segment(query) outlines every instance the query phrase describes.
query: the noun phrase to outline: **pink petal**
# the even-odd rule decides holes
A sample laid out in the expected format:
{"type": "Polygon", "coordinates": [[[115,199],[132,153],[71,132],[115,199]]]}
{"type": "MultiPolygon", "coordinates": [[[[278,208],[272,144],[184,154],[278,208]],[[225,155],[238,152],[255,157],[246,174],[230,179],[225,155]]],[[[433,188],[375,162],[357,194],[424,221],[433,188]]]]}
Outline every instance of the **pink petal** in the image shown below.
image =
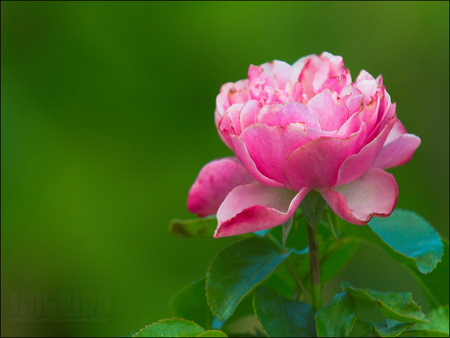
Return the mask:
{"type": "Polygon", "coordinates": [[[313,140],[305,134],[304,130],[295,125],[277,126],[272,127],[265,124],[258,123],[247,128],[242,134],[240,138],[245,143],[247,151],[261,174],[290,188],[290,186],[285,175],[284,168],[284,164],[289,156],[294,150],[313,140]]]}
{"type": "Polygon", "coordinates": [[[245,143],[238,137],[234,135],[229,135],[232,146],[231,148],[236,156],[244,166],[251,175],[259,182],[270,187],[285,188],[284,184],[280,183],[269,178],[263,175],[257,168],[253,160],[250,156],[247,150],[245,143]]]}
{"type": "Polygon", "coordinates": [[[350,116],[350,117],[342,126],[336,134],[336,137],[342,138],[346,138],[350,135],[356,132],[362,128],[363,122],[363,116],[362,112],[360,112],[350,116]]]}
{"type": "Polygon", "coordinates": [[[316,55],[312,55],[310,59],[306,63],[299,76],[298,81],[302,83],[302,89],[304,94],[311,98],[316,94],[313,87],[313,83],[315,75],[317,71],[320,67],[322,63],[321,59],[316,55]]]}
{"type": "Polygon", "coordinates": [[[231,140],[230,137],[231,134],[234,134],[234,130],[232,128],[232,123],[230,118],[226,113],[221,119],[218,125],[218,132],[220,136],[226,145],[232,150],[233,150],[233,145],[231,140]]]}
{"type": "Polygon", "coordinates": [[[287,189],[280,189],[268,187],[257,183],[238,186],[230,192],[221,205],[217,213],[218,226],[214,234],[214,238],[238,235],[272,228],[285,222],[292,217],[299,205],[310,189],[306,187],[297,193],[287,189]]]}
{"type": "Polygon", "coordinates": [[[229,94],[230,90],[234,87],[234,83],[228,82],[221,86],[220,93],[217,95],[216,100],[216,109],[219,115],[222,116],[230,105],[229,94]]]}
{"type": "Polygon", "coordinates": [[[262,108],[259,112],[256,118],[256,123],[264,123],[270,126],[284,126],[289,124],[298,122],[305,123],[308,127],[316,129],[320,129],[319,125],[318,120],[311,110],[305,105],[301,103],[295,102],[289,102],[289,103],[273,105],[267,105],[262,108]]]}
{"type": "Polygon", "coordinates": [[[393,141],[399,137],[407,133],[407,131],[406,129],[400,120],[397,118],[395,123],[393,127],[386,140],[385,145],[393,141]]]}
{"type": "Polygon", "coordinates": [[[196,213],[200,218],[208,215],[215,214],[225,198],[231,190],[238,186],[245,184],[250,183],[255,181],[245,168],[242,166],[236,158],[230,157],[212,161],[205,165],[200,171],[196,180],[189,191],[188,198],[188,210],[192,213],[196,213]]]}
{"type": "Polygon", "coordinates": [[[339,170],[338,182],[335,184],[340,185],[348,183],[362,176],[372,165],[379,154],[395,122],[395,119],[391,119],[380,134],[373,140],[362,148],[360,152],[351,156],[346,159],[339,170]]]}
{"type": "Polygon", "coordinates": [[[298,93],[298,88],[301,87],[301,83],[299,81],[299,77],[305,66],[311,58],[315,57],[318,58],[317,55],[310,55],[303,57],[296,61],[292,66],[292,74],[291,74],[288,82],[285,89],[290,93],[292,97],[297,98],[294,94],[294,93],[298,93]]]}
{"type": "Polygon", "coordinates": [[[362,70],[358,76],[355,83],[357,87],[364,96],[364,104],[368,104],[372,99],[375,95],[379,86],[378,82],[366,71],[362,70]]]}
{"type": "Polygon", "coordinates": [[[372,168],[388,169],[389,168],[399,166],[407,163],[412,157],[415,151],[419,146],[421,142],[420,138],[414,135],[410,134],[404,134],[384,146],[375,161],[372,165],[372,168]]]}
{"type": "Polygon", "coordinates": [[[248,87],[249,83],[249,79],[244,79],[246,80],[241,80],[236,82],[229,92],[229,98],[230,104],[240,103],[244,103],[250,100],[250,96],[248,87]]]}
{"type": "Polygon", "coordinates": [[[239,119],[240,119],[241,130],[243,131],[249,126],[255,123],[256,123],[256,115],[260,108],[260,105],[258,101],[254,100],[247,101],[241,110],[239,119]]]}
{"type": "Polygon", "coordinates": [[[295,150],[288,158],[285,165],[285,170],[286,176],[292,188],[297,191],[306,186],[313,189],[328,188],[334,186],[337,181],[339,169],[346,158],[361,150],[361,142],[365,137],[366,129],[362,128],[361,130],[345,139],[321,137],[295,150]]]}
{"type": "Polygon", "coordinates": [[[317,93],[322,86],[323,83],[328,79],[330,71],[330,61],[326,59],[325,59],[315,74],[314,79],[312,83],[314,92],[317,93]]]}
{"type": "Polygon", "coordinates": [[[392,175],[380,169],[371,169],[358,179],[349,183],[337,187],[332,190],[321,190],[320,192],[334,212],[340,217],[349,222],[354,224],[361,225],[367,224],[373,216],[386,217],[390,215],[395,207],[398,195],[398,187],[392,175]]]}
{"type": "MultiPolygon", "coordinates": [[[[229,122],[230,124],[227,130],[231,133],[232,133],[239,136],[241,133],[241,128],[239,118],[241,110],[243,106],[242,102],[239,104],[234,104],[229,107],[226,111],[224,115],[229,117],[229,122]]],[[[222,131],[222,123],[223,122],[219,123],[220,128],[222,131]]]]}
{"type": "Polygon", "coordinates": [[[348,118],[348,111],[347,107],[343,104],[339,105],[334,101],[330,91],[326,89],[312,98],[308,103],[308,107],[314,114],[317,118],[319,122],[320,126],[320,130],[327,131],[334,131],[338,130],[344,123],[348,118]]]}
{"type": "Polygon", "coordinates": [[[264,69],[264,74],[271,74],[276,82],[277,86],[278,87],[274,89],[280,89],[284,90],[292,72],[292,66],[287,63],[282,61],[274,60],[274,61],[266,63],[260,66],[264,69]]]}

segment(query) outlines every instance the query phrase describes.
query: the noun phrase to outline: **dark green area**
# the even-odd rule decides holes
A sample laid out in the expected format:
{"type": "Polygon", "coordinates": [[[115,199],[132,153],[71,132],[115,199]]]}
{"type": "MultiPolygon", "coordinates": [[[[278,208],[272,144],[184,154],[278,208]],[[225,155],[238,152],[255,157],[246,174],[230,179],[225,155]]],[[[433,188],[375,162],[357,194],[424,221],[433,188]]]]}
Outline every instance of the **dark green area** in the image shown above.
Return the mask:
{"type": "MultiPolygon", "coordinates": [[[[2,336],[128,336],[149,324],[171,316],[169,299],[191,281],[203,276],[214,255],[234,239],[179,239],[166,231],[170,220],[193,218],[186,209],[187,192],[202,166],[213,159],[231,155],[218,136],[213,121],[215,98],[222,84],[247,77],[248,64],[258,64],[275,59],[292,63],[302,56],[326,51],[343,56],[354,80],[362,68],[376,76],[382,72],[386,87],[397,107],[397,114],[408,130],[422,138],[422,144],[409,164],[391,170],[399,186],[398,207],[416,211],[448,239],[449,201],[448,187],[449,157],[449,7],[448,2],[345,2],[201,3],[1,2],[1,151],[1,260],[2,336]],[[42,315],[44,299],[57,305],[61,313],[46,317],[42,315]],[[83,311],[76,304],[78,300],[94,306],[85,308],[86,321],[72,322],[63,319],[83,317],[83,311]],[[62,319],[56,321],[38,321],[41,317],[62,319]]],[[[409,291],[401,272],[386,254],[359,247],[354,264],[338,277],[361,287],[371,283],[381,291],[409,291]]]]}

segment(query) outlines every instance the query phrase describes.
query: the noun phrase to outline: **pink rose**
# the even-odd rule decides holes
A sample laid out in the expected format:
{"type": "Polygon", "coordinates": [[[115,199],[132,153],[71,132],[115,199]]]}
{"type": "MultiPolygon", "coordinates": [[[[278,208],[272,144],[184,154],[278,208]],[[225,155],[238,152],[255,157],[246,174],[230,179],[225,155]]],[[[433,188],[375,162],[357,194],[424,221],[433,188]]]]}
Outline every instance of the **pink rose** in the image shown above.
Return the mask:
{"type": "Polygon", "coordinates": [[[387,217],[393,212],[398,196],[398,187],[393,176],[382,170],[407,163],[420,143],[420,138],[406,132],[405,128],[397,118],[395,106],[382,83],[382,77],[374,78],[363,69],[354,82],[341,57],[325,52],[319,56],[313,55],[303,57],[291,66],[283,61],[275,61],[258,66],[250,65],[247,79],[224,84],[216,100],[215,122],[220,136],[237,157],[218,159],[205,165],[190,190],[188,198],[188,209],[201,217],[217,213],[218,224],[214,237],[230,236],[272,228],[285,222],[292,216],[307,193],[313,189],[319,192],[337,215],[351,223],[364,225],[374,216],[387,217]]]}

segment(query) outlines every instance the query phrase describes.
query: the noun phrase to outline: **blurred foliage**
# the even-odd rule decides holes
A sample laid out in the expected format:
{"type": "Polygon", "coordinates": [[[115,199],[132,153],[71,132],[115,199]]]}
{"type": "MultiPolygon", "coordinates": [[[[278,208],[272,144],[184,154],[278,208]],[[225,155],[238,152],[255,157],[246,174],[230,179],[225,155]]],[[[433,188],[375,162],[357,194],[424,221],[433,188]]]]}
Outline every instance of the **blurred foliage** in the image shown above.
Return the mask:
{"type": "MultiPolygon", "coordinates": [[[[397,113],[409,132],[421,136],[422,144],[409,164],[392,170],[401,191],[397,206],[416,211],[448,238],[449,198],[449,2],[288,2],[240,3],[140,2],[1,2],[1,114],[2,170],[1,261],[2,335],[43,336],[130,335],[146,325],[170,316],[169,299],[182,287],[205,274],[207,265],[217,251],[234,239],[179,239],[167,232],[170,218],[190,218],[186,208],[187,192],[201,167],[212,159],[232,155],[218,137],[213,122],[215,97],[223,83],[246,78],[248,66],[276,59],[292,63],[304,55],[326,51],[343,56],[354,78],[363,67],[375,76],[382,73],[386,87],[397,107],[397,113]],[[110,308],[102,322],[36,321],[41,293],[51,301],[61,301],[61,292],[70,295],[74,304],[78,293],[89,292],[110,295],[110,308]],[[31,309],[23,323],[16,322],[13,306],[16,294],[31,309]]],[[[414,282],[383,254],[369,247],[360,248],[353,263],[340,276],[358,287],[371,287],[381,291],[410,291],[414,282]],[[386,277],[376,279],[362,268],[368,263],[386,277]]]]}

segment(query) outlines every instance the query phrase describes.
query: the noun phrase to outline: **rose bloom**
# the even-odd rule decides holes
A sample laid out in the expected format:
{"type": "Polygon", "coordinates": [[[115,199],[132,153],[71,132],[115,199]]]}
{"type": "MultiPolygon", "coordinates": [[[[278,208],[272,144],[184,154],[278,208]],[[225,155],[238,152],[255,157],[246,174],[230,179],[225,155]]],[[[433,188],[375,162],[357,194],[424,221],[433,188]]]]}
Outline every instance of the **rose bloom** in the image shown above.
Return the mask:
{"type": "Polygon", "coordinates": [[[387,217],[393,212],[398,196],[398,187],[393,176],[383,170],[409,162],[421,139],[407,131],[396,115],[396,108],[384,86],[381,75],[375,79],[363,69],[354,82],[341,57],[325,52],[320,55],[310,55],[300,59],[292,65],[277,60],[257,66],[250,65],[247,79],[223,85],[216,99],[215,122],[219,135],[236,156],[214,160],[203,167],[189,192],[187,209],[201,217],[217,213],[218,224],[214,237],[232,236],[272,228],[285,222],[291,218],[305,196],[312,190],[319,192],[336,214],[350,223],[364,225],[374,216],[387,217]]]}

